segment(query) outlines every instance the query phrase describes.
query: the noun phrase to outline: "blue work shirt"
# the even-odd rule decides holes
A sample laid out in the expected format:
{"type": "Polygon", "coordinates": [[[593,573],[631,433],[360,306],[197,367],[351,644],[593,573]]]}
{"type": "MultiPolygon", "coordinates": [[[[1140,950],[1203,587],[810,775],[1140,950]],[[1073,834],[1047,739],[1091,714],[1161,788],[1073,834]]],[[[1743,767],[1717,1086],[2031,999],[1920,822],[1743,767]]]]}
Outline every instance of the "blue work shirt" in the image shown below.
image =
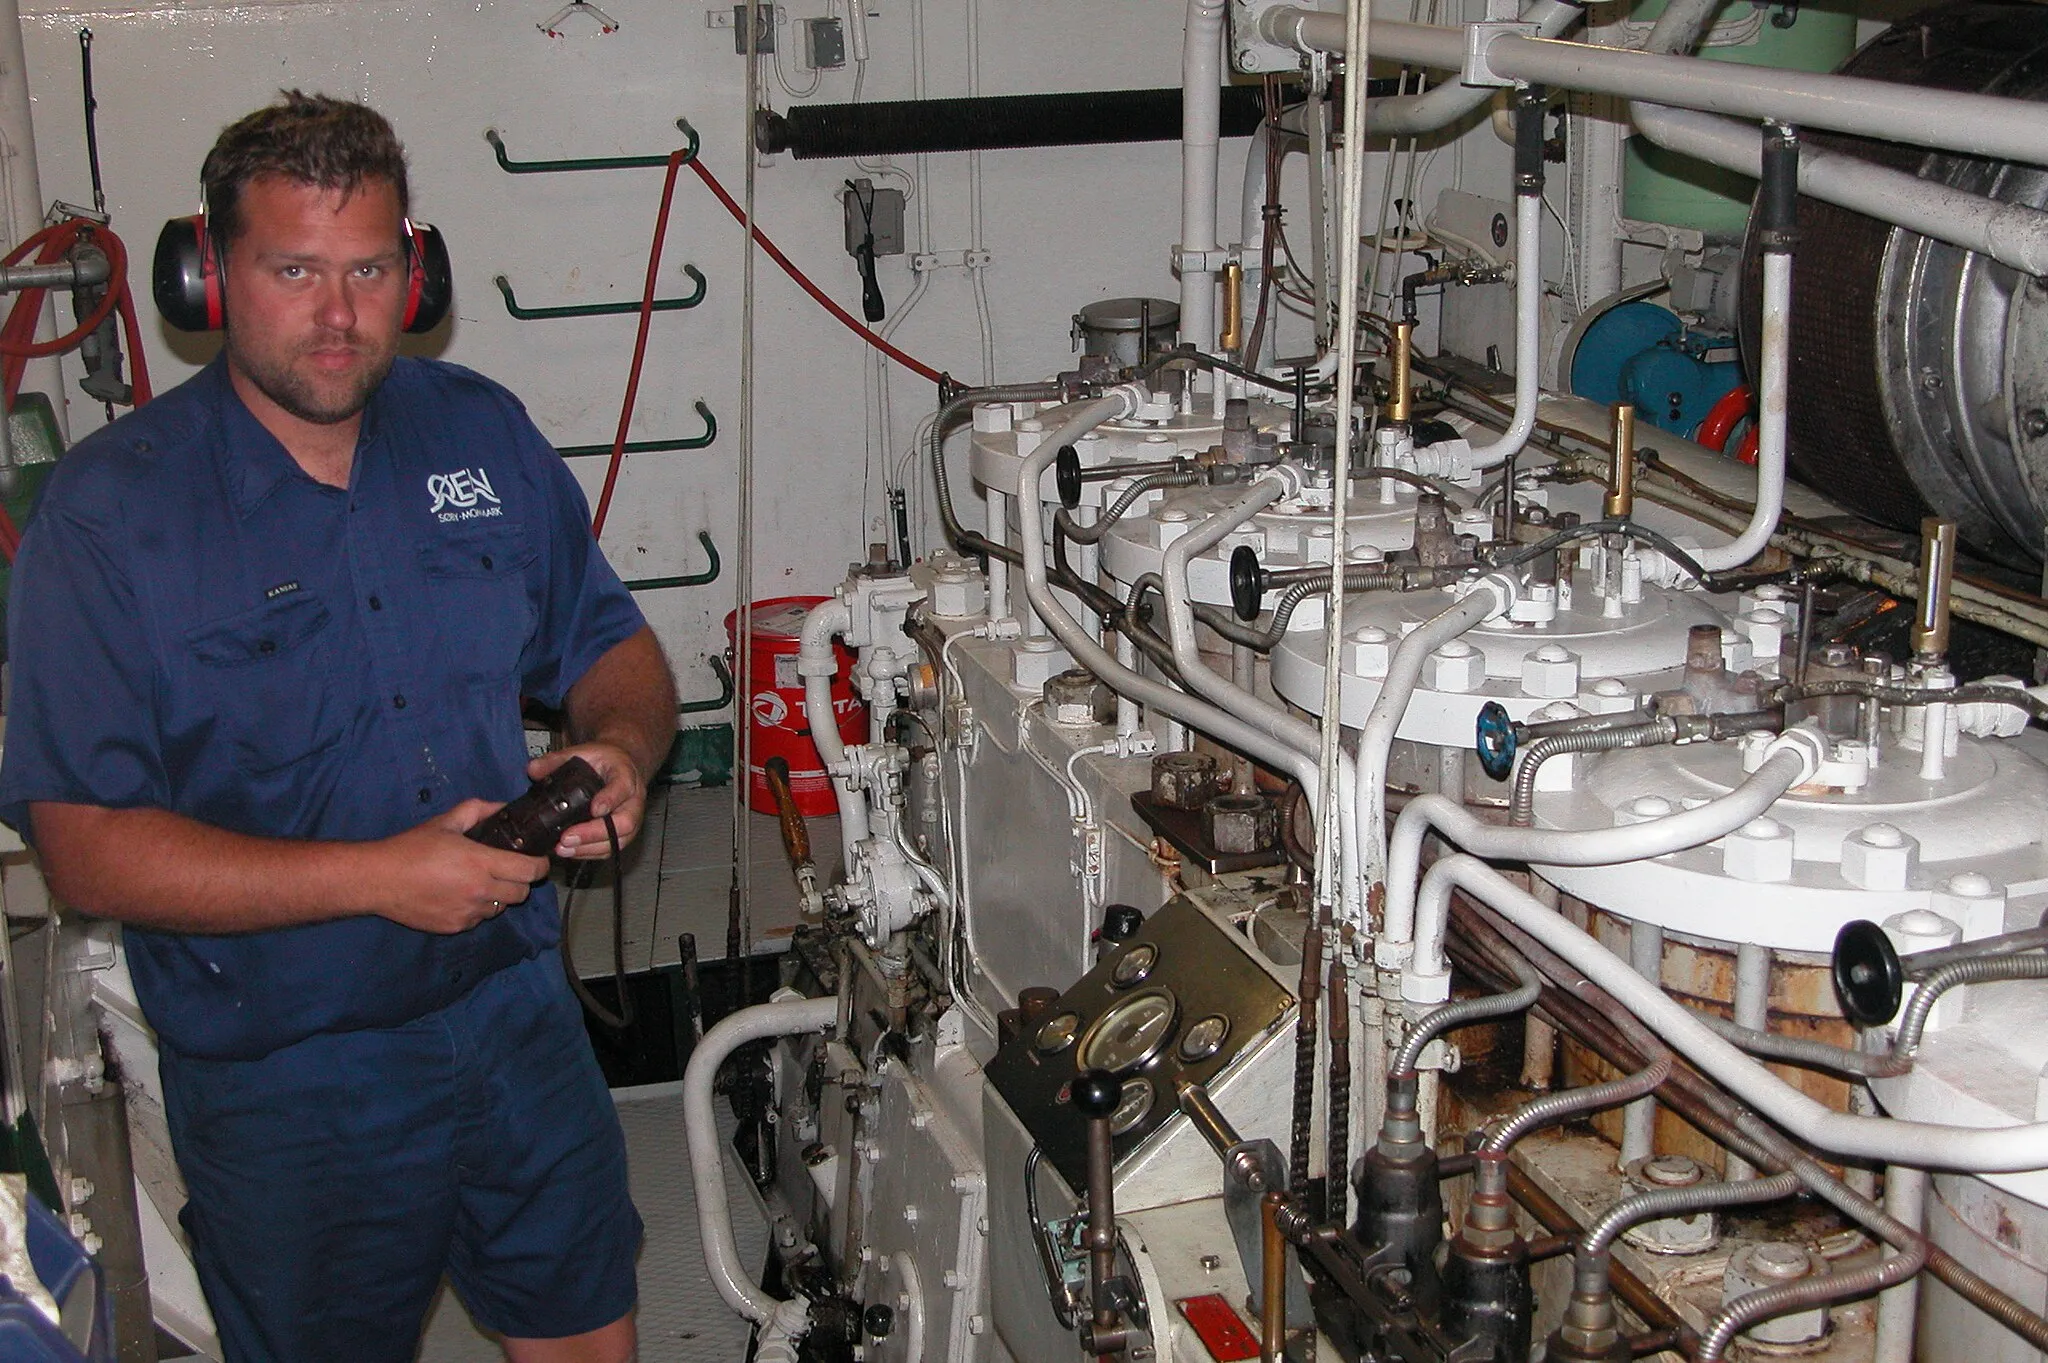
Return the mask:
{"type": "MultiPolygon", "coordinates": [[[[642,628],[642,616],[594,541],[581,489],[512,395],[483,377],[447,363],[401,358],[366,407],[348,489],[315,482],[238,399],[223,360],[67,452],[51,476],[15,566],[9,612],[11,695],[0,780],[0,818],[32,840],[30,801],[159,808],[234,832],[289,839],[374,840],[401,832],[469,797],[508,800],[527,789],[521,696],[560,707],[570,686],[604,653],[642,628]]],[[[316,1033],[398,1025],[450,1004],[491,973],[557,945],[560,925],[554,890],[544,883],[523,903],[460,935],[431,935],[373,915],[229,936],[127,928],[128,955],[140,1003],[166,1046],[205,1059],[253,1059],[316,1033]]]]}

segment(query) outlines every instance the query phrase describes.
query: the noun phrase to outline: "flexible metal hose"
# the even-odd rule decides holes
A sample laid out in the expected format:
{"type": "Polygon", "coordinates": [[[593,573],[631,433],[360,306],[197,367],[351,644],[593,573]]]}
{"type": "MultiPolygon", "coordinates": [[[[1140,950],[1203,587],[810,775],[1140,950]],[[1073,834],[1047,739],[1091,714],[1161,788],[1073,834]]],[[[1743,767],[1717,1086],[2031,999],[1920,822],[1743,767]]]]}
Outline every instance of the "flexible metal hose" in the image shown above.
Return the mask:
{"type": "Polygon", "coordinates": [[[2048,955],[2022,955],[2018,956],[1995,956],[1956,961],[1942,967],[1918,984],[1902,1015],[1892,1055],[1909,1059],[1919,1046],[1929,1015],[1943,993],[1963,984],[2013,980],[2048,978],[2048,955]]]}
{"type": "Polygon", "coordinates": [[[1674,1062],[1669,1053],[1652,1060],[1646,1067],[1618,1079],[1544,1095],[1516,1109],[1487,1136],[1480,1149],[1484,1152],[1505,1154],[1521,1137],[1535,1130],[1564,1121],[1573,1116],[1630,1101],[1655,1091],[1671,1074],[1674,1062]]]}
{"type": "Polygon", "coordinates": [[[1713,1014],[1702,1013],[1701,1018],[1711,1030],[1750,1054],[1843,1074],[1872,1078],[1894,1077],[1910,1070],[1912,1061],[1898,1052],[1878,1053],[1859,1051],[1816,1040],[1782,1035],[1748,1028],[1713,1014]]]}
{"type": "Polygon", "coordinates": [[[1765,1289],[1742,1296],[1725,1306],[1710,1324],[1694,1357],[1694,1363],[1717,1363],[1736,1334],[1754,1322],[1811,1306],[1854,1298],[1900,1283],[1919,1272],[1927,1260],[1926,1242],[1916,1235],[1897,1253],[1879,1263],[1844,1273],[1831,1273],[1765,1289]]]}
{"type": "Polygon", "coordinates": [[[1757,1179],[1737,1183],[1707,1182],[1691,1186],[1648,1190],[1615,1204],[1586,1227],[1576,1250],[1575,1273],[1579,1283],[1605,1285],[1610,1248],[1628,1229],[1645,1222],[1730,1207],[1752,1205],[1791,1197],[1802,1186],[1798,1177],[1789,1171],[1757,1179]]]}
{"type": "Polygon", "coordinates": [[[1602,752],[1672,743],[1676,736],[1676,726],[1666,718],[1625,727],[1555,734],[1539,739],[1524,748],[1513,778],[1509,820],[1511,826],[1527,828],[1533,825],[1533,801],[1540,767],[1550,758],[1564,754],[1602,752]]]}
{"type": "Polygon", "coordinates": [[[1525,961],[1509,963],[1518,981],[1518,987],[1508,993],[1454,1002],[1433,1010],[1417,1021],[1409,1031],[1389,1067],[1389,1080],[1415,1074],[1420,1055],[1429,1042],[1448,1031],[1471,1023],[1525,1011],[1534,1003],[1541,991],[1542,981],[1535,968],[1525,961]]]}
{"type": "Polygon", "coordinates": [[[1076,543],[1087,545],[1098,543],[1141,498],[1156,490],[1191,486],[1203,482],[1203,474],[1194,470],[1153,473],[1139,478],[1092,524],[1083,525],[1075,521],[1070,511],[1063,507],[1055,513],[1055,523],[1066,537],[1076,543]]]}
{"type": "Polygon", "coordinates": [[[1801,685],[1779,687],[1772,700],[1777,703],[1832,696],[1851,696],[1875,700],[1888,705],[1912,706],[1985,702],[2005,704],[2025,710],[2033,721],[2048,723],[2048,702],[2022,687],[1974,683],[1947,689],[1901,688],[1859,679],[1815,680],[1801,685]]]}
{"type": "Polygon", "coordinates": [[[977,405],[1002,402],[1049,402],[1059,400],[1063,395],[1062,386],[1056,382],[983,387],[958,394],[941,405],[932,424],[928,446],[942,523],[949,542],[969,551],[999,558],[1014,565],[1020,562],[1017,551],[995,544],[984,536],[964,529],[957,517],[951,497],[949,476],[944,455],[944,441],[949,428],[959,415],[977,405]]]}

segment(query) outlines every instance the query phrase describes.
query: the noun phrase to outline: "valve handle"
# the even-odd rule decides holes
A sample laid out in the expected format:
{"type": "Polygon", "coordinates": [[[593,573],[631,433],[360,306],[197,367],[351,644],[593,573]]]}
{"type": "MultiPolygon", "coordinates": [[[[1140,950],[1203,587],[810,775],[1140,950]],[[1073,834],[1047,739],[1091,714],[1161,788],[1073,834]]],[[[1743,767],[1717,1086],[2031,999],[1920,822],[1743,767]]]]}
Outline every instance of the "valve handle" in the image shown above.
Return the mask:
{"type": "Polygon", "coordinates": [[[1105,1120],[1114,1113],[1121,1100],[1121,1085],[1113,1074],[1103,1069],[1090,1069],[1079,1074],[1072,1082],[1071,1099],[1077,1112],[1087,1120],[1105,1120]]]}
{"type": "Polygon", "coordinates": [[[1517,745],[1513,722],[1505,708],[1498,701],[1490,701],[1482,706],[1477,716],[1475,749],[1482,769],[1494,781],[1506,781],[1513,768],[1517,745]]]}
{"type": "Polygon", "coordinates": [[[1855,920],[1844,925],[1836,935],[1832,959],[1833,984],[1845,1016],[1860,1027],[1884,1026],[1896,1016],[1902,1001],[1904,973],[1896,948],[1880,925],[1868,920],[1855,920]]]}
{"type": "Polygon", "coordinates": [[[1249,545],[1241,545],[1232,553],[1229,569],[1229,582],[1233,610],[1239,619],[1246,622],[1254,621],[1259,615],[1267,589],[1266,574],[1253,548],[1249,545]]]}
{"type": "Polygon", "coordinates": [[[1079,507],[1082,488],[1082,471],[1078,453],[1073,444],[1062,445],[1057,453],[1054,465],[1056,490],[1062,505],[1069,512],[1079,507]]]}

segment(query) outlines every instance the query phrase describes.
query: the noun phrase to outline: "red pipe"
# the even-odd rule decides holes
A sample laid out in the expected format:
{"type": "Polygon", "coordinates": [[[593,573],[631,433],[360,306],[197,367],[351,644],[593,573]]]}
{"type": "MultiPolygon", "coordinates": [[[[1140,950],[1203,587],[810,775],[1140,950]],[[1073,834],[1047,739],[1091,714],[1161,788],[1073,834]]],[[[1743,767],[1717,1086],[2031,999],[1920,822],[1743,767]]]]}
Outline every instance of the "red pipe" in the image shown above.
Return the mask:
{"type": "Polygon", "coordinates": [[[1754,391],[1747,385],[1738,385],[1715,402],[1700,425],[1695,436],[1696,442],[1714,451],[1722,451],[1736,424],[1750,413],[1754,399],[1754,391]]]}

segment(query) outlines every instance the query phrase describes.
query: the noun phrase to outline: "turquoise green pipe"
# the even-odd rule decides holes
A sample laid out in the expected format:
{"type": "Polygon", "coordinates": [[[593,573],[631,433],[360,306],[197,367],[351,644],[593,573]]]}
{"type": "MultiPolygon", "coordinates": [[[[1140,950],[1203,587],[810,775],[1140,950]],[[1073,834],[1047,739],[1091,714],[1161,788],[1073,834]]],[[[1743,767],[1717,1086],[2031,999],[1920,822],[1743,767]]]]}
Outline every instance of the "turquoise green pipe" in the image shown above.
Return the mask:
{"type": "MultiPolygon", "coordinates": [[[[666,167],[670,155],[626,157],[579,158],[530,161],[514,161],[508,155],[503,139],[495,128],[485,130],[484,136],[493,148],[498,163],[505,172],[516,174],[527,174],[598,170],[666,167]]],[[[699,135],[686,119],[677,119],[677,126],[687,137],[683,160],[685,164],[696,159],[700,143],[699,135]]]]}
{"type": "MultiPolygon", "coordinates": [[[[710,446],[717,438],[718,426],[715,416],[701,398],[693,404],[704,425],[704,432],[699,436],[625,443],[623,453],[632,454],[701,449],[710,446]]],[[[556,447],[557,452],[563,459],[610,455],[613,449],[612,443],[556,447]]]]}
{"type": "Polygon", "coordinates": [[[720,575],[721,561],[714,542],[708,531],[699,530],[698,539],[708,556],[709,566],[704,572],[698,574],[630,580],[623,584],[631,591],[654,590],[707,584],[716,580],[720,575]]]}
{"type": "MultiPolygon", "coordinates": [[[[493,280],[511,316],[520,320],[529,320],[635,314],[643,309],[639,301],[547,307],[528,307],[519,303],[506,276],[498,274],[493,280]]],[[[692,264],[685,264],[682,271],[694,283],[694,291],[686,297],[654,300],[650,310],[656,312],[690,309],[699,305],[705,296],[707,287],[705,276],[692,264]]]]}
{"type": "Polygon", "coordinates": [[[714,654],[708,656],[707,661],[718,678],[721,686],[721,694],[715,699],[680,702],[677,711],[684,714],[708,712],[724,709],[734,700],[735,690],[732,674],[723,657],[714,654]]]}

